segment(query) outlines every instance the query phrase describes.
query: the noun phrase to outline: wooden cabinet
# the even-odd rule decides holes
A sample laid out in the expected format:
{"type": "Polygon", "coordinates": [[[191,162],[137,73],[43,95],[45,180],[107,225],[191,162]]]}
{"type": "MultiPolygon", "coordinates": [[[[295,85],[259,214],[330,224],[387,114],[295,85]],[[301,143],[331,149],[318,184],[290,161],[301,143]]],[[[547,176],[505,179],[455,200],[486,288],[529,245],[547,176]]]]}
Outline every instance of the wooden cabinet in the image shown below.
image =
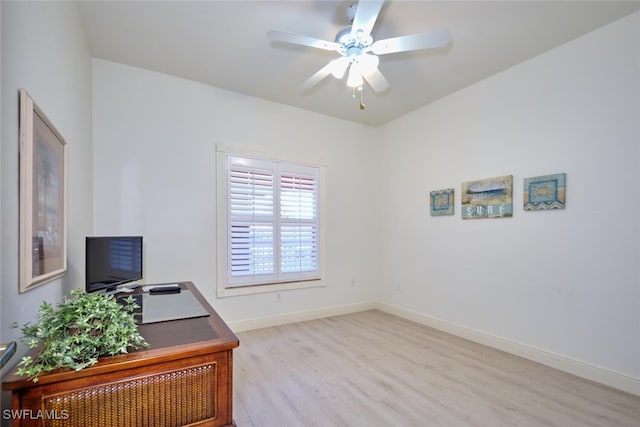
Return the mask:
{"type": "Polygon", "coordinates": [[[101,358],[96,365],[79,371],[59,370],[40,377],[38,382],[34,383],[11,373],[3,380],[3,389],[12,391],[12,412],[13,426],[90,427],[230,426],[234,425],[232,409],[232,391],[233,349],[239,345],[239,340],[202,296],[191,282],[180,284],[191,291],[208,311],[210,316],[139,325],[140,334],[151,344],[149,348],[124,355],[101,358]]]}

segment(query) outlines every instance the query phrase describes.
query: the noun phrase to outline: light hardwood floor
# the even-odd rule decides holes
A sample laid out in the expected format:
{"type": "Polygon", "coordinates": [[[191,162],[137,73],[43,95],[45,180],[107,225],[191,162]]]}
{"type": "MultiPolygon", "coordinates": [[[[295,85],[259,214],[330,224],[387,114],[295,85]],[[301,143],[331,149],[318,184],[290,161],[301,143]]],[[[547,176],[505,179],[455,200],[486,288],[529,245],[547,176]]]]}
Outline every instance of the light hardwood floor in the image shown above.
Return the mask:
{"type": "Polygon", "coordinates": [[[375,426],[557,426],[561,427],[576,426],[640,426],[640,398],[575,376],[378,311],[363,312],[238,333],[241,346],[234,351],[234,417],[239,427],[375,426]]]}

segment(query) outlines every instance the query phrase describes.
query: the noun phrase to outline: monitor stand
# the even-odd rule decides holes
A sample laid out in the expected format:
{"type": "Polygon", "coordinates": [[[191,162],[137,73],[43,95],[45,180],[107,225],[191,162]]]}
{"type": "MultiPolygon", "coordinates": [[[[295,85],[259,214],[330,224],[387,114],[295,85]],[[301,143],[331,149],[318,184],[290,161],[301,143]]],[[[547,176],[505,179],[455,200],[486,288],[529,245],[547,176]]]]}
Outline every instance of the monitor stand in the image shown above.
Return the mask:
{"type": "Polygon", "coordinates": [[[125,285],[104,291],[103,295],[108,296],[108,295],[112,295],[120,293],[128,293],[133,292],[133,291],[141,286],[140,284],[134,283],[135,284],[131,284],[125,285]]]}

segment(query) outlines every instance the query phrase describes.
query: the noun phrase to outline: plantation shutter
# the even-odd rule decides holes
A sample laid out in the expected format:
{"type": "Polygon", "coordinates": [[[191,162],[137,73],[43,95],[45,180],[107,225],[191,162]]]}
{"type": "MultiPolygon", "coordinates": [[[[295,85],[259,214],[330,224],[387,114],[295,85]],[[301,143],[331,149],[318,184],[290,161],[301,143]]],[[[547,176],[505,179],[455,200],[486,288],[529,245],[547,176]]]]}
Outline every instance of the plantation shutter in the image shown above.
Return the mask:
{"type": "Polygon", "coordinates": [[[228,156],[227,161],[228,263],[227,286],[231,287],[294,281],[319,278],[318,168],[309,166],[259,159],[228,156]]]}
{"type": "Polygon", "coordinates": [[[303,277],[312,276],[318,272],[318,217],[317,213],[318,185],[317,174],[310,175],[311,171],[297,167],[298,171],[287,170],[280,173],[280,268],[281,278],[290,277],[303,277]]]}
{"type": "Polygon", "coordinates": [[[274,198],[274,172],[269,162],[251,161],[240,158],[230,157],[228,172],[229,248],[228,263],[229,273],[228,284],[232,285],[263,282],[275,279],[274,198]]]}

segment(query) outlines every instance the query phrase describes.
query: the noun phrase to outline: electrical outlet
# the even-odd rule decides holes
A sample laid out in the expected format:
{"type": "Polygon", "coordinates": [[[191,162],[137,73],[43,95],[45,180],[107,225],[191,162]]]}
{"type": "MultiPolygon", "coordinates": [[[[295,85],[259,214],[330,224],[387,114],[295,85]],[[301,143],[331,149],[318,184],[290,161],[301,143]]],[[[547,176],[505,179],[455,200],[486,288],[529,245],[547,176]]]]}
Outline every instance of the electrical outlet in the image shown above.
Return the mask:
{"type": "Polygon", "coordinates": [[[397,280],[395,283],[395,288],[397,291],[401,291],[402,287],[401,285],[401,281],[397,280]]]}
{"type": "Polygon", "coordinates": [[[275,298],[276,302],[282,302],[282,296],[281,292],[277,292],[275,298]]]}
{"type": "Polygon", "coordinates": [[[351,280],[350,284],[352,288],[356,286],[356,281],[355,279],[351,279],[351,280]]]}

